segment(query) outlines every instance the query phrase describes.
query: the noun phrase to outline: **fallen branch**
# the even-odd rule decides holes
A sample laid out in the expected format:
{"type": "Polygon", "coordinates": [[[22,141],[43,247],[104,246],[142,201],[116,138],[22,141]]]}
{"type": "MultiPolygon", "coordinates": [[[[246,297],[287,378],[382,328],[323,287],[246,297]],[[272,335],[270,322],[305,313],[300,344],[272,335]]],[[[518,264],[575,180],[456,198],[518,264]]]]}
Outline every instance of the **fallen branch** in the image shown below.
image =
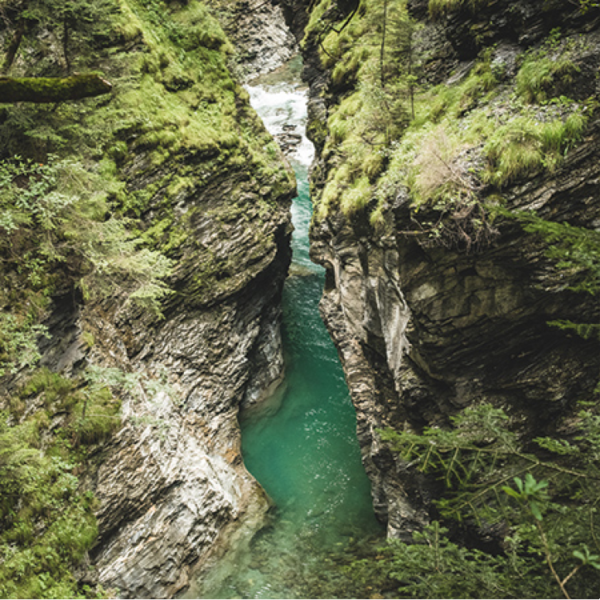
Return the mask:
{"type": "Polygon", "coordinates": [[[109,93],[113,85],[97,74],[75,74],[68,77],[58,78],[33,77],[29,78],[16,78],[0,76],[0,103],[28,102],[45,103],[52,103],[97,96],[109,93]]]}

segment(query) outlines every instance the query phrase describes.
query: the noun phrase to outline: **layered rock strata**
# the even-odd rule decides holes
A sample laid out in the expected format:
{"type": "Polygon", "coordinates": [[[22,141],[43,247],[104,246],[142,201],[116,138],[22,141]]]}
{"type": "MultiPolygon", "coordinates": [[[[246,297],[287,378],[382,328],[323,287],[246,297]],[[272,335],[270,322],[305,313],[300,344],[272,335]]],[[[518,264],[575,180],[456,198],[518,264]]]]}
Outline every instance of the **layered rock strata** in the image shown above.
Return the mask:
{"type": "MultiPolygon", "coordinates": [[[[373,485],[374,510],[387,527],[389,536],[411,539],[411,531],[428,521],[433,491],[421,475],[397,459],[381,442],[377,430],[387,426],[399,429],[448,424],[448,417],[467,406],[485,401],[504,408],[514,415],[520,434],[532,436],[555,431],[560,418],[580,400],[590,397],[597,382],[600,354],[597,341],[584,339],[548,325],[552,320],[598,323],[599,307],[591,296],[570,291],[563,275],[545,255],[546,247],[538,236],[527,235],[513,219],[495,221],[496,232],[483,244],[437,243],[425,234],[420,234],[408,190],[400,187],[383,210],[384,227],[374,228],[368,219],[373,205],[350,215],[335,207],[313,222],[311,257],[328,270],[320,311],[338,349],[358,416],[358,431],[364,463],[373,485]]],[[[452,85],[468,74],[479,51],[490,47],[492,64],[502,64],[508,83],[516,74],[515,58],[526,50],[537,47],[554,27],[584,42],[576,62],[582,67],[569,92],[579,99],[597,96],[597,75],[600,58],[597,13],[583,15],[576,8],[528,2],[507,5],[501,1],[471,13],[467,7],[436,22],[428,20],[426,3],[412,3],[412,14],[424,23],[419,38],[426,57],[421,64],[424,81],[452,85]],[[595,76],[585,76],[589,68],[595,76]]],[[[597,160],[600,141],[599,118],[591,116],[581,142],[569,152],[559,169],[516,181],[502,190],[503,201],[509,210],[534,210],[544,218],[597,229],[600,223],[600,184],[597,160]]],[[[312,94],[309,130],[320,152],[328,138],[328,112],[349,90],[340,84],[334,85],[325,70],[319,69],[318,44],[309,38],[305,46],[312,94]]],[[[330,169],[338,165],[322,154],[313,168],[312,181],[317,206],[330,169]]],[[[418,222],[437,222],[441,213],[427,206],[421,207],[418,222]]],[[[481,193],[490,197],[498,191],[488,187],[481,193]]],[[[494,110],[505,111],[500,101],[494,110]]]]}
{"type": "MultiPolygon", "coordinates": [[[[77,377],[86,369],[95,369],[103,384],[119,390],[122,406],[119,424],[110,440],[98,443],[78,471],[82,489],[91,490],[97,499],[98,540],[89,555],[93,570],[81,569],[83,583],[98,583],[120,597],[169,598],[188,585],[190,576],[245,531],[260,527],[270,504],[265,494],[243,465],[237,416],[241,403],[256,401],[275,387],[282,377],[283,361],[279,329],[281,292],[290,261],[290,203],[295,191],[293,172],[247,101],[249,97],[224,66],[233,49],[206,8],[198,3],[170,6],[144,3],[107,1],[100,8],[101,28],[82,20],[70,39],[49,16],[45,26],[33,20],[21,34],[12,73],[36,77],[64,69],[65,56],[76,68],[101,70],[114,86],[111,96],[88,104],[55,106],[52,112],[30,106],[3,108],[1,131],[8,152],[39,152],[43,161],[60,135],[75,137],[57,146],[62,155],[105,177],[106,209],[125,216],[142,243],[163,251],[174,264],[168,283],[172,292],[162,304],[163,317],[139,309],[118,292],[84,300],[74,281],[62,278],[46,322],[51,339],[41,342],[42,365],[67,377],[77,377]],[[54,136],[35,148],[13,113],[38,126],[41,118],[54,136]],[[78,131],[89,137],[81,142],[78,131]]],[[[289,42],[278,24],[276,53],[289,42]]],[[[60,426],[66,416],[58,409],[51,414],[53,426],[60,426]]],[[[36,398],[29,398],[26,414],[35,409],[36,398]]],[[[271,67],[271,58],[256,68],[257,72],[271,67]]],[[[51,10],[51,2],[44,3],[39,11],[51,10]]]]}
{"type": "MultiPolygon", "coordinates": [[[[260,528],[269,503],[263,491],[244,467],[240,451],[240,434],[237,419],[240,404],[249,397],[255,400],[274,387],[282,376],[283,362],[279,330],[281,290],[289,262],[289,218],[286,200],[267,217],[259,216],[256,204],[258,193],[249,189],[243,203],[247,218],[224,226],[217,216],[230,196],[234,172],[219,173],[217,185],[207,194],[201,192],[183,201],[199,205],[211,203],[213,213],[198,220],[192,233],[195,243],[206,244],[215,252],[222,253],[237,265],[236,281],[218,297],[204,304],[202,299],[173,301],[164,321],[145,328],[133,319],[128,322],[111,307],[106,312],[83,308],[75,325],[75,332],[92,331],[96,342],[86,361],[166,382],[155,394],[133,390],[122,407],[123,426],[99,452],[97,466],[85,479],[101,504],[97,515],[100,537],[91,555],[100,583],[126,597],[169,597],[188,584],[191,571],[198,569],[208,556],[225,549],[239,528],[260,528]]],[[[181,271],[198,269],[199,265],[184,252],[180,260],[181,271]]],[[[81,337],[75,334],[73,346],[82,347],[81,337]]]]}
{"type": "Polygon", "coordinates": [[[234,3],[224,25],[230,37],[238,50],[235,67],[240,77],[245,81],[249,81],[278,68],[299,52],[296,39],[286,24],[283,9],[279,3],[260,0],[242,0],[234,3]]]}

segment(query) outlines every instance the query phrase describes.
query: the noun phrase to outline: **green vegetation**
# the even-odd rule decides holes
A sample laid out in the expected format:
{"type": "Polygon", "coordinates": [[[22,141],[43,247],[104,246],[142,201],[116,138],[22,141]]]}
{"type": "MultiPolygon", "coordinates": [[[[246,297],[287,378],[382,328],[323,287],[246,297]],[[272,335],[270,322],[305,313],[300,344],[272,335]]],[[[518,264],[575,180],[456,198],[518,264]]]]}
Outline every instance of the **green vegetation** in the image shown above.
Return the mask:
{"type": "Polygon", "coordinates": [[[545,44],[540,48],[527,52],[516,78],[516,92],[528,103],[542,103],[553,97],[559,96],[563,93],[568,93],[569,87],[573,82],[575,75],[580,72],[580,68],[572,62],[571,54],[576,47],[575,43],[560,44],[560,29],[555,29],[550,34],[545,44]]]}
{"type": "Polygon", "coordinates": [[[499,127],[490,135],[483,149],[488,161],[488,166],[482,177],[483,181],[493,183],[499,188],[524,176],[535,174],[544,168],[551,172],[559,166],[566,152],[581,139],[587,119],[579,112],[573,112],[565,119],[559,118],[546,122],[540,123],[525,116],[517,116],[506,124],[499,127]]]}
{"type": "Polygon", "coordinates": [[[0,77],[0,99],[4,102],[14,102],[25,101],[49,103],[95,96],[109,93],[111,89],[111,84],[95,74],[77,74],[64,78],[48,78],[40,77],[26,78],[14,78],[0,77]]]}
{"type": "Polygon", "coordinates": [[[568,89],[568,84],[572,82],[574,75],[579,72],[579,68],[575,65],[567,58],[565,58],[557,62],[547,57],[537,59],[530,59],[524,62],[517,76],[517,93],[523,97],[527,102],[535,102],[540,103],[546,101],[553,88],[557,88],[568,89]]]}
{"type": "MultiPolygon", "coordinates": [[[[86,300],[98,300],[109,295],[123,295],[127,301],[160,315],[161,301],[170,293],[165,283],[173,263],[168,259],[179,259],[185,249],[201,263],[210,263],[210,255],[189,238],[189,223],[198,207],[175,214],[174,205],[203,187],[220,169],[239,174],[240,183],[231,193],[232,204],[245,195],[247,187],[261,188],[265,198],[273,200],[293,187],[292,176],[281,164],[268,135],[247,103],[247,93],[231,78],[226,63],[232,48],[207,5],[193,0],[182,5],[155,0],[104,0],[100,2],[39,0],[25,4],[10,0],[2,5],[7,15],[3,25],[16,42],[4,69],[10,76],[37,78],[66,75],[73,71],[101,72],[114,86],[110,96],[50,105],[23,104],[0,106],[3,153],[0,157],[2,290],[0,304],[7,312],[0,320],[0,370],[13,370],[36,361],[35,339],[43,330],[39,323],[56,288],[78,287],[86,300]],[[61,42],[49,52],[43,48],[41,29],[49,31],[61,42]],[[41,61],[23,61],[25,51],[45,56],[41,61]]],[[[210,288],[212,278],[201,287],[178,292],[200,296],[210,288]]]]}
{"type": "Polygon", "coordinates": [[[42,368],[31,376],[10,399],[8,411],[0,413],[0,549],[2,560],[0,567],[0,596],[7,598],[68,598],[103,597],[103,591],[78,586],[70,570],[78,565],[97,537],[96,521],[93,512],[96,502],[91,494],[80,492],[77,474],[86,462],[90,446],[104,439],[120,424],[119,411],[120,403],[107,386],[94,383],[91,376],[79,380],[67,379],[42,368]]]}
{"type": "MultiPolygon", "coordinates": [[[[533,212],[521,212],[511,213],[504,211],[505,216],[517,219],[526,232],[540,237],[547,245],[546,255],[550,258],[561,279],[568,281],[568,290],[589,294],[597,300],[600,293],[600,234],[597,230],[573,226],[566,222],[562,223],[549,221],[543,219],[533,212]]],[[[576,323],[569,320],[557,320],[548,323],[561,329],[571,331],[586,339],[594,337],[600,339],[600,323],[576,323]]],[[[600,382],[597,389],[600,393],[600,382]]]]}
{"type": "MultiPolygon", "coordinates": [[[[561,39],[560,30],[552,31],[545,45],[522,56],[517,77],[508,79],[502,61],[494,61],[494,48],[485,48],[468,72],[454,75],[449,82],[429,87],[421,74],[424,59],[419,39],[420,26],[409,17],[404,0],[371,0],[361,2],[355,15],[328,27],[326,19],[311,21],[305,42],[318,41],[323,64],[331,69],[332,86],[341,100],[329,108],[328,135],[324,140],[323,156],[327,164],[327,177],[316,203],[315,219],[323,219],[338,208],[346,215],[362,215],[377,229],[385,230],[387,208],[401,190],[409,193],[416,229],[409,233],[438,244],[471,246],[489,242],[495,236],[494,216],[489,209],[498,203],[499,193],[509,185],[542,172],[558,170],[566,155],[582,138],[595,102],[575,103],[564,96],[579,70],[572,59],[581,42],[561,39]],[[432,210],[438,216],[431,221],[432,210]]],[[[320,2],[312,15],[332,13],[329,2],[320,2]]],[[[320,132],[318,124],[310,123],[309,130],[320,132]]]]}
{"type": "Polygon", "coordinates": [[[438,482],[438,494],[434,502],[438,517],[445,525],[435,521],[423,531],[413,534],[413,544],[393,540],[384,548],[377,549],[376,555],[354,563],[349,571],[355,579],[376,589],[395,590],[396,597],[435,598],[468,597],[507,598],[563,597],[594,598],[600,583],[600,549],[597,532],[600,521],[597,507],[600,477],[598,470],[600,418],[589,406],[580,410],[576,419],[569,422],[569,439],[548,437],[537,438],[526,449],[511,429],[511,419],[501,410],[485,405],[468,408],[453,420],[453,429],[427,428],[421,433],[385,431],[382,435],[403,459],[438,482]],[[468,531],[496,547],[491,553],[457,544],[450,539],[468,531]]]}
{"type": "Polygon", "coordinates": [[[570,289],[577,292],[585,292],[594,296],[600,294],[600,233],[596,230],[572,226],[568,223],[549,222],[532,213],[516,213],[517,217],[527,232],[540,235],[548,244],[547,254],[555,264],[559,271],[568,277],[570,289]]]}
{"type": "MultiPolygon", "coordinates": [[[[373,184],[384,170],[392,143],[399,138],[409,122],[415,90],[415,76],[412,69],[413,51],[413,38],[416,27],[408,16],[404,3],[394,2],[361,4],[357,14],[349,20],[341,31],[329,30],[309,29],[309,35],[324,35],[321,45],[324,65],[332,68],[332,78],[334,85],[345,89],[355,85],[355,91],[349,92],[331,115],[328,125],[330,135],[326,142],[323,154],[331,164],[330,176],[317,210],[317,218],[323,218],[331,208],[339,205],[346,214],[365,208],[373,195],[373,184]]],[[[326,8],[329,3],[320,3],[313,15],[326,8]]]]}
{"type": "Polygon", "coordinates": [[[104,182],[99,174],[86,171],[81,164],[70,159],[59,160],[53,155],[47,155],[47,163],[41,164],[18,158],[0,162],[0,230],[2,234],[0,246],[2,288],[0,292],[0,306],[11,311],[2,313],[0,320],[0,374],[32,366],[39,357],[35,342],[36,336],[46,333],[41,322],[55,289],[67,282],[79,288],[86,300],[99,299],[108,294],[125,293],[128,300],[142,307],[159,312],[159,300],[169,292],[162,280],[170,271],[169,261],[161,254],[147,248],[140,248],[140,243],[127,228],[128,219],[107,216],[109,209],[107,198],[110,189],[103,189],[104,182]]]}
{"type": "Polygon", "coordinates": [[[475,13],[484,4],[483,0],[429,0],[428,8],[430,16],[434,19],[437,19],[448,14],[448,13],[455,12],[464,7],[468,9],[471,13],[475,13]]]}
{"type": "MultiPolygon", "coordinates": [[[[487,4],[482,0],[429,0],[428,6],[429,14],[433,19],[438,19],[452,12],[457,12],[461,9],[465,9],[474,14],[487,4]]],[[[578,4],[583,15],[591,8],[596,8],[600,6],[598,2],[594,0],[579,0],[578,4]]],[[[573,2],[573,6],[578,3],[573,2]]]]}
{"type": "MultiPolygon", "coordinates": [[[[232,168],[243,172],[247,179],[255,178],[278,191],[291,187],[290,175],[266,149],[271,141],[247,103],[247,94],[231,77],[226,64],[231,48],[223,32],[205,4],[195,1],[174,5],[162,1],[104,0],[98,8],[96,4],[80,0],[71,7],[78,12],[75,22],[84,24],[71,33],[67,49],[51,65],[44,61],[29,65],[27,74],[18,71],[24,67],[16,57],[10,74],[36,76],[59,73],[67,66],[76,71],[97,70],[114,85],[111,96],[54,106],[24,105],[4,108],[0,137],[8,155],[20,154],[42,163],[50,152],[62,156],[76,154],[87,170],[98,170],[99,159],[105,186],[110,189],[109,200],[116,211],[138,218],[151,208],[157,220],[170,220],[165,234],[166,252],[173,249],[168,237],[181,238],[186,227],[175,220],[169,206],[192,178],[200,188],[214,169],[232,168]],[[135,174],[148,180],[141,188],[129,188],[123,171],[135,165],[135,174]],[[207,169],[198,169],[198,164],[207,164],[207,169]],[[142,154],[145,161],[134,160],[142,154]]],[[[35,10],[24,11],[27,27],[21,46],[41,50],[36,32],[42,26],[51,28],[62,39],[63,23],[53,0],[38,0],[35,10]]]]}

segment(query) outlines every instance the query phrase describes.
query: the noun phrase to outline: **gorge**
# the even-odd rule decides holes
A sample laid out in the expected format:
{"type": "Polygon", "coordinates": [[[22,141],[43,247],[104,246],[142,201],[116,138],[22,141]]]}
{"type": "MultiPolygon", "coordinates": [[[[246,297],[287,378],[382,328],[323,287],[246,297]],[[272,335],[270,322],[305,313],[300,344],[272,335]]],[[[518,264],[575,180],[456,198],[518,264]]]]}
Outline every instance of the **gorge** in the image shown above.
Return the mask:
{"type": "MultiPolygon", "coordinates": [[[[3,73],[12,77],[59,77],[98,71],[113,87],[105,96],[55,104],[1,103],[0,290],[0,469],[2,473],[0,595],[7,597],[231,597],[589,597],[598,589],[597,499],[600,428],[597,393],[600,365],[598,116],[600,13],[594,2],[537,1],[263,0],[236,1],[87,0],[7,0],[2,8],[3,73]],[[309,176],[314,215],[310,217],[305,165],[295,164],[297,183],[284,155],[250,106],[266,89],[240,85],[280,66],[300,50],[304,61],[302,76],[309,88],[307,132],[316,148],[309,176]],[[321,286],[320,311],[342,364],[355,416],[336,359],[315,312],[321,286]],[[288,572],[309,549],[305,571],[295,580],[288,572]],[[374,513],[388,536],[386,548],[369,507],[369,482],[374,513]],[[268,424],[293,448],[286,458],[268,424]],[[310,263],[305,236],[310,220],[310,263]]],[[[296,134],[290,126],[279,139],[289,147],[296,134]]]]}
{"type": "MultiPolygon", "coordinates": [[[[264,531],[230,551],[186,593],[184,597],[225,598],[237,596],[259,598],[287,598],[321,596],[342,591],[336,585],[335,555],[345,553],[355,540],[381,536],[382,532],[372,513],[369,483],[365,475],[356,438],[356,421],[336,352],[319,317],[318,305],[323,283],[323,271],[308,258],[308,230],[312,209],[308,194],[307,170],[313,155],[310,143],[304,138],[289,154],[296,173],[299,194],[292,204],[293,239],[293,254],[289,277],[284,285],[282,331],[286,371],[285,379],[272,397],[258,404],[245,407],[241,412],[242,452],[245,464],[274,502],[271,521],[264,531]]],[[[252,104],[277,140],[286,131],[303,131],[306,124],[306,90],[298,79],[302,63],[297,59],[247,86],[252,104]]]]}

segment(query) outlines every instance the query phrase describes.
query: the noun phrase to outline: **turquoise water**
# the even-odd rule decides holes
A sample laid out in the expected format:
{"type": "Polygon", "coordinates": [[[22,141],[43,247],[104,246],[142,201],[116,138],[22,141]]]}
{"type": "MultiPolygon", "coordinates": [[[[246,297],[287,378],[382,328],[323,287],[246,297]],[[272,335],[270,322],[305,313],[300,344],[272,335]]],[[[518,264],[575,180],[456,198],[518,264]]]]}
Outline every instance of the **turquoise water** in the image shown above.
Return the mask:
{"type": "Polygon", "coordinates": [[[369,483],[362,466],[356,434],[356,419],[337,353],[319,316],[318,304],[323,284],[323,272],[308,261],[307,244],[302,243],[298,221],[310,218],[310,204],[307,193],[301,187],[294,218],[296,222],[295,256],[298,260],[297,265],[303,267],[303,275],[291,275],[285,284],[283,306],[283,334],[287,373],[283,391],[265,404],[242,415],[242,451],[247,468],[258,480],[277,505],[280,518],[295,523],[302,535],[309,535],[325,543],[342,542],[364,526],[369,530],[374,523],[369,483]]]}
{"type": "MultiPolygon", "coordinates": [[[[373,515],[369,482],[363,470],[356,434],[356,419],[337,353],[319,316],[318,305],[324,278],[323,270],[309,261],[308,254],[308,230],[311,214],[311,205],[308,191],[307,162],[311,158],[302,147],[293,163],[298,181],[298,198],[294,201],[292,216],[295,228],[293,239],[293,264],[284,289],[282,330],[286,363],[286,380],[273,397],[258,406],[247,410],[241,415],[242,451],[247,468],[262,485],[275,504],[271,526],[259,533],[244,552],[223,560],[204,583],[202,598],[289,598],[348,597],[335,559],[358,541],[383,533],[373,515]]],[[[305,92],[297,86],[279,83],[273,93],[279,98],[275,103],[266,84],[250,95],[260,97],[273,116],[302,124],[306,114],[298,109],[298,94],[303,100],[305,92]]],[[[261,115],[261,106],[254,105],[269,127],[269,115],[261,115]]]]}

